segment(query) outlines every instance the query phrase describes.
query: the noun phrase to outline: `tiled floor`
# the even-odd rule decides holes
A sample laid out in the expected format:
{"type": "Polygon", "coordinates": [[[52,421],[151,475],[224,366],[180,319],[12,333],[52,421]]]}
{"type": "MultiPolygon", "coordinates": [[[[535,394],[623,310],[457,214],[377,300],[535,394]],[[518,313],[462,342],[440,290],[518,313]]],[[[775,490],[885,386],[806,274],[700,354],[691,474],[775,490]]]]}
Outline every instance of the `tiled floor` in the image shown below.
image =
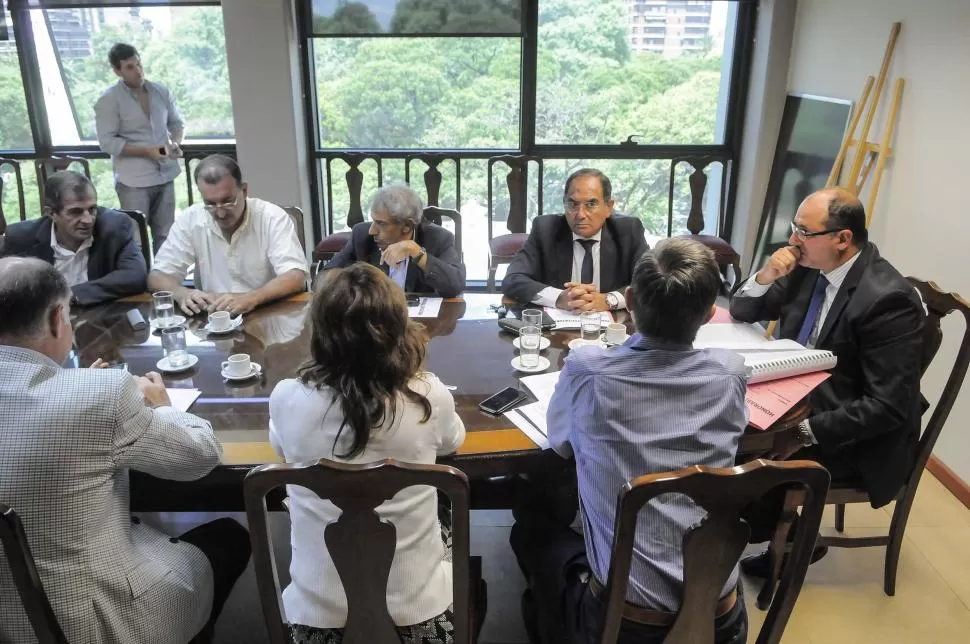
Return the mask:
{"type": "MultiPolygon", "coordinates": [[[[882,589],[884,548],[832,549],[827,557],[812,566],[787,629],[783,642],[798,644],[913,644],[945,644],[970,641],[970,511],[955,499],[928,473],[920,485],[902,551],[895,598],[885,596],[882,589]]],[[[520,620],[519,600],[524,583],[507,543],[511,517],[509,512],[487,511],[472,513],[472,552],[483,556],[485,577],[489,586],[488,612],[481,640],[484,644],[514,644],[528,642],[520,620]]],[[[264,641],[251,570],[232,596],[219,625],[217,643],[238,644],[264,641]]],[[[858,505],[847,508],[846,535],[877,534],[887,528],[893,506],[876,510],[858,505]]],[[[751,627],[749,641],[754,642],[764,614],[753,605],[758,586],[749,583],[745,586],[751,627]]],[[[273,526],[277,541],[285,540],[286,524],[273,526]]],[[[822,522],[828,531],[834,530],[831,510],[822,522]]],[[[280,561],[281,571],[285,571],[284,561],[280,561]]]]}

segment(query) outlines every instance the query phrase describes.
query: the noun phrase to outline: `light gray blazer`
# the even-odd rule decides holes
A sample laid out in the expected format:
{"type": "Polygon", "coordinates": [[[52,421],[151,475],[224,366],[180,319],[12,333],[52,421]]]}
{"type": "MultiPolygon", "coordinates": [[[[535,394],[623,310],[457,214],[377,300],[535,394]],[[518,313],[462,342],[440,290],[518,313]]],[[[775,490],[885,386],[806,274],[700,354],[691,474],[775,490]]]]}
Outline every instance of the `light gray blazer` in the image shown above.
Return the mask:
{"type": "MultiPolygon", "coordinates": [[[[131,375],[117,370],[63,369],[45,356],[33,351],[0,345],[0,501],[12,507],[22,518],[40,576],[60,624],[71,643],[186,644],[204,626],[211,609],[213,589],[212,568],[202,551],[187,543],[170,541],[169,536],[130,519],[128,468],[166,479],[191,481],[208,473],[220,460],[220,448],[207,421],[171,408],[148,409],[131,375]]],[[[0,642],[17,644],[36,641],[22,608],[4,557],[0,559],[0,642]]]]}

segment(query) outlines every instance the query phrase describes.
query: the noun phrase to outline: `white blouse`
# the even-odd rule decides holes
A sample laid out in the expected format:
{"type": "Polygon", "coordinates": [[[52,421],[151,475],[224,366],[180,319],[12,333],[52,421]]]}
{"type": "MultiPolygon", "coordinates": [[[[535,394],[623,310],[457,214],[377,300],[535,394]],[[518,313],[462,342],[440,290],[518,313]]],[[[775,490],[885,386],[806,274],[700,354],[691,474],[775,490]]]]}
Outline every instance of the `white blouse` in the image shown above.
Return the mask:
{"type": "MultiPolygon", "coordinates": [[[[420,373],[408,383],[411,389],[428,397],[432,410],[429,420],[422,424],[422,407],[400,396],[396,417],[373,429],[363,453],[351,459],[339,459],[334,453],[334,441],[343,416],[329,386],[317,391],[291,378],[278,383],[270,398],[270,444],[290,463],[324,458],[358,465],[388,458],[419,464],[433,464],[437,456],[454,452],[464,440],[465,430],[450,393],[434,374],[420,373]]],[[[439,615],[452,604],[452,564],[446,560],[437,517],[437,493],[432,487],[414,487],[403,490],[377,508],[380,518],[395,525],[397,544],[388,582],[387,605],[390,616],[398,626],[414,625],[439,615]]],[[[290,565],[291,583],[283,590],[282,597],[287,622],[322,628],[341,628],[346,624],[347,597],[324,540],[325,527],[339,518],[340,510],[308,489],[289,485],[292,560],[290,565]]],[[[345,453],[353,438],[349,425],[341,435],[335,452],[345,453]]]]}

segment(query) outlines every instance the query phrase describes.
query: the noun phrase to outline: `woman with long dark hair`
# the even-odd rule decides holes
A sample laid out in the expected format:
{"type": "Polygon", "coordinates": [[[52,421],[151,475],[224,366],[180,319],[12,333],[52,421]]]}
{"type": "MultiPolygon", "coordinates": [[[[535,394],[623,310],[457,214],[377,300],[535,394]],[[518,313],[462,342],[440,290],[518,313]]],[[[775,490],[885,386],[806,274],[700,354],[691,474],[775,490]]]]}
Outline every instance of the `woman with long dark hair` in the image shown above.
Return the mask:
{"type": "MultiPolygon", "coordinates": [[[[316,286],[308,318],[312,328],[310,359],[300,367],[297,378],[280,381],[270,397],[270,441],[289,463],[324,458],[349,463],[366,463],[388,458],[419,464],[434,463],[437,455],[451,453],[463,442],[465,430],[448,389],[432,374],[421,371],[427,348],[422,328],[408,318],[405,294],[383,271],[360,262],[350,267],[324,272],[316,286]]],[[[452,567],[442,540],[437,515],[437,497],[433,488],[411,486],[378,507],[379,516],[396,527],[397,545],[388,581],[387,606],[404,642],[451,642],[452,567]]],[[[346,594],[324,543],[324,528],[338,518],[341,510],[309,490],[294,486],[289,490],[292,546],[291,583],[282,594],[293,643],[308,644],[338,641],[347,616],[346,594]]]]}

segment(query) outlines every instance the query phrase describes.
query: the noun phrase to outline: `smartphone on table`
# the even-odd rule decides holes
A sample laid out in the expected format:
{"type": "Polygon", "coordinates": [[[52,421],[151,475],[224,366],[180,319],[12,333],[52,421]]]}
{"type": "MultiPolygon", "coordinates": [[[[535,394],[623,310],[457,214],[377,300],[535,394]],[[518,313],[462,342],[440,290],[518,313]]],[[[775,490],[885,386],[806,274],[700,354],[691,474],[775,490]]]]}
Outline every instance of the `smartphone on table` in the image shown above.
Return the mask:
{"type": "Polygon", "coordinates": [[[499,415],[526,399],[528,397],[522,391],[514,387],[507,387],[482,401],[479,405],[479,408],[487,413],[495,415],[499,415]]]}

